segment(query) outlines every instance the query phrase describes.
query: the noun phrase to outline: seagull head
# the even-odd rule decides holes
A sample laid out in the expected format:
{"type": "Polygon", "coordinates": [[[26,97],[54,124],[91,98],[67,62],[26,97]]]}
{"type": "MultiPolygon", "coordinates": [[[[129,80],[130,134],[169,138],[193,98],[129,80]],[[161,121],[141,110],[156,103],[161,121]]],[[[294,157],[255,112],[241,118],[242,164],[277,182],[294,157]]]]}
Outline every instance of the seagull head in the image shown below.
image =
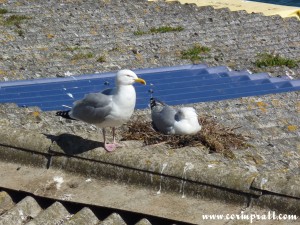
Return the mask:
{"type": "Polygon", "coordinates": [[[186,134],[191,135],[195,134],[201,130],[201,125],[199,124],[198,117],[197,113],[195,109],[191,107],[182,107],[184,108],[179,109],[175,117],[175,119],[177,115],[177,120],[178,122],[176,126],[174,126],[175,132],[175,133],[180,134],[186,134]]]}
{"type": "Polygon", "coordinates": [[[146,81],[138,77],[133,71],[126,69],[123,70],[121,70],[117,73],[116,80],[116,84],[119,85],[131,85],[136,82],[146,85],[146,81]]]}
{"type": "Polygon", "coordinates": [[[180,120],[183,119],[194,119],[198,117],[198,116],[195,109],[191,107],[182,107],[184,108],[180,108],[178,111],[178,113],[177,113],[180,120]]]}

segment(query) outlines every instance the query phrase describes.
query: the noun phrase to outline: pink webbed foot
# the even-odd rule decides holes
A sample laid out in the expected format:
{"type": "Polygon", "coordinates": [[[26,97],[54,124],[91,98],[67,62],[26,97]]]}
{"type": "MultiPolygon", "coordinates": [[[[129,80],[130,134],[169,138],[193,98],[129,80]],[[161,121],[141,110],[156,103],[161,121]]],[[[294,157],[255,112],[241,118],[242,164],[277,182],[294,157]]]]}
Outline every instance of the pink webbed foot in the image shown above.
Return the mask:
{"type": "Polygon", "coordinates": [[[115,150],[118,146],[116,144],[112,143],[105,143],[104,146],[105,150],[109,152],[111,152],[115,150]]]}
{"type": "Polygon", "coordinates": [[[121,148],[125,146],[124,144],[114,142],[116,143],[113,144],[115,144],[117,148],[121,148]]]}

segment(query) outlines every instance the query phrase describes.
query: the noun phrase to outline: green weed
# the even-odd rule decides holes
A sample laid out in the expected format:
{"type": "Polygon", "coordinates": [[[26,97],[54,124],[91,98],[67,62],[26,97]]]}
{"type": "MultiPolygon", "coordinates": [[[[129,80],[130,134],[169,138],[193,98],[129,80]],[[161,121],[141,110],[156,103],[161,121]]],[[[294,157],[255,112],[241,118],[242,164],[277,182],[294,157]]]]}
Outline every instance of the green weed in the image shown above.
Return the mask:
{"type": "Polygon", "coordinates": [[[24,37],[25,33],[22,29],[18,29],[14,31],[21,37],[24,37]]]}
{"type": "Polygon", "coordinates": [[[5,14],[9,12],[7,11],[9,10],[5,9],[0,8],[0,14],[5,14]]]}
{"type": "Polygon", "coordinates": [[[134,32],[134,35],[138,36],[141,35],[149,34],[154,33],[160,33],[175,32],[179,32],[183,30],[184,30],[184,28],[180,26],[175,27],[167,26],[162,26],[157,28],[153,27],[149,29],[151,30],[147,31],[138,30],[134,32]]]}
{"type": "Polygon", "coordinates": [[[106,60],[105,56],[101,56],[97,58],[99,59],[95,60],[100,63],[106,62],[106,60]]]}
{"type": "Polygon", "coordinates": [[[138,36],[146,34],[147,34],[149,33],[141,30],[138,30],[134,32],[134,35],[138,36]]]}
{"type": "Polygon", "coordinates": [[[174,32],[178,32],[184,30],[184,28],[180,26],[176,27],[167,26],[163,26],[161,27],[155,28],[151,28],[150,31],[152,33],[159,33],[174,32]]]}
{"type": "Polygon", "coordinates": [[[80,47],[76,46],[70,46],[68,47],[67,47],[63,50],[67,51],[71,51],[72,52],[80,49],[80,47]]]}
{"type": "Polygon", "coordinates": [[[14,26],[19,26],[21,23],[22,22],[25,20],[31,19],[32,18],[24,15],[12,15],[10,16],[4,20],[4,25],[9,26],[16,25],[14,26]]]}
{"type": "Polygon", "coordinates": [[[297,66],[297,61],[279,56],[278,54],[275,55],[267,53],[262,53],[257,55],[258,59],[255,61],[255,65],[260,68],[265,67],[285,66],[290,67],[288,68],[293,68],[297,66]]]}
{"type": "Polygon", "coordinates": [[[81,53],[75,54],[72,58],[72,60],[76,60],[89,59],[94,57],[94,54],[90,52],[91,53],[81,53]]]}
{"type": "Polygon", "coordinates": [[[210,48],[204,46],[198,45],[200,44],[196,44],[191,48],[181,52],[181,58],[184,59],[189,59],[194,62],[197,61],[201,60],[202,58],[201,54],[204,54],[209,52],[210,50],[210,48]]]}

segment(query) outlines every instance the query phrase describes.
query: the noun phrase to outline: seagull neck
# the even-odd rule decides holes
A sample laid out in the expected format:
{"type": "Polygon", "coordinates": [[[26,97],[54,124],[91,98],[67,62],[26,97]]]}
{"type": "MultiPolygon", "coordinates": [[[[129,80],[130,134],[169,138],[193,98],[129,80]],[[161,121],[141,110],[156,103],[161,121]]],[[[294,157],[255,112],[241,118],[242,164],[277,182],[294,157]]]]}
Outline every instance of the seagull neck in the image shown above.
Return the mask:
{"type": "Polygon", "coordinates": [[[119,85],[116,87],[116,91],[118,92],[123,91],[127,91],[134,90],[134,87],[131,85],[119,85]]]}
{"type": "MultiPolygon", "coordinates": [[[[136,100],[136,93],[134,87],[131,85],[121,85],[117,87],[116,90],[115,94],[113,98],[114,98],[115,103],[117,103],[118,107],[125,108],[126,108],[127,112],[129,110],[130,112],[126,114],[131,114],[134,108],[136,100]]],[[[123,113],[126,113],[124,110],[123,113]]]]}

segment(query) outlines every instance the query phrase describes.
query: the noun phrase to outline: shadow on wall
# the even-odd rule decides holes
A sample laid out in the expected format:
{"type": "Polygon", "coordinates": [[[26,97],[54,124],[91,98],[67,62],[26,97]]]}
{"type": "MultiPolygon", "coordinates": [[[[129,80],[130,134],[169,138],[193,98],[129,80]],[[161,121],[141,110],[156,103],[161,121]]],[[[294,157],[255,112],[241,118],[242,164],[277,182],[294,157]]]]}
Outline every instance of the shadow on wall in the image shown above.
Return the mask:
{"type": "Polygon", "coordinates": [[[71,134],[64,133],[57,136],[53,135],[45,134],[44,135],[53,142],[54,142],[63,150],[65,154],[72,155],[80,154],[99,147],[104,147],[103,143],[95,141],[82,138],[82,137],[71,134]]]}

